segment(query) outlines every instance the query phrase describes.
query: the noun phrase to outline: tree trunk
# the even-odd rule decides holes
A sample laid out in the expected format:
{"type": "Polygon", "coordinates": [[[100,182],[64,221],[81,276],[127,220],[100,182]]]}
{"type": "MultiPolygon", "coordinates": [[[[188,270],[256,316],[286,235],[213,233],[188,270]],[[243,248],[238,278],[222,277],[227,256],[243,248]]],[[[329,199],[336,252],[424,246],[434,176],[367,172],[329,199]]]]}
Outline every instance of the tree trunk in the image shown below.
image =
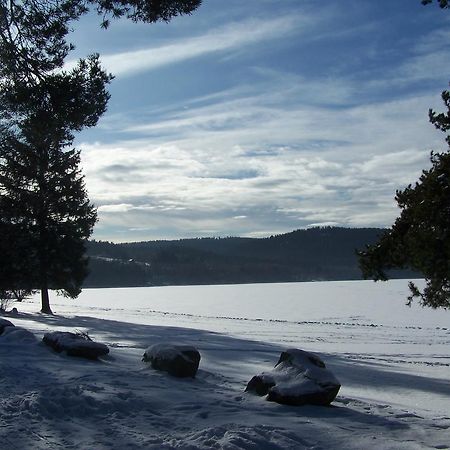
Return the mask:
{"type": "Polygon", "coordinates": [[[46,180],[45,175],[48,170],[49,164],[49,158],[48,151],[44,148],[38,148],[39,155],[37,173],[38,187],[37,191],[38,197],[37,223],[39,232],[38,249],[38,256],[41,293],[41,300],[42,304],[41,313],[48,314],[53,314],[51,310],[49,301],[48,284],[49,279],[47,271],[49,264],[48,258],[49,250],[49,233],[48,228],[49,208],[47,203],[48,199],[48,180],[46,180]]]}
{"type": "Polygon", "coordinates": [[[41,288],[41,296],[42,304],[41,313],[48,314],[53,314],[51,308],[50,309],[49,297],[48,288],[49,287],[45,286],[41,288]]]}

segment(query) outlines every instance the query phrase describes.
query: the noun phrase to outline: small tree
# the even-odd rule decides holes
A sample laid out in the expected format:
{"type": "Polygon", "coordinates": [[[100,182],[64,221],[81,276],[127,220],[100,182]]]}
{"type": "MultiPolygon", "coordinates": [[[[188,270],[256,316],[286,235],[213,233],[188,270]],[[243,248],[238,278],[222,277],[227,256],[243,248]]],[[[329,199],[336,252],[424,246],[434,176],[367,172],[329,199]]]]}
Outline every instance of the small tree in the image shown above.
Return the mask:
{"type": "Polygon", "coordinates": [[[35,291],[29,290],[24,290],[20,289],[16,290],[4,290],[0,289],[0,312],[5,312],[10,304],[15,301],[22,302],[26,298],[30,296],[35,291]]]}
{"type": "MultiPolygon", "coordinates": [[[[432,168],[424,170],[419,180],[414,186],[409,185],[404,191],[397,191],[396,200],[402,211],[392,227],[382,235],[378,243],[367,247],[365,251],[359,253],[361,269],[365,278],[371,278],[376,281],[388,279],[387,270],[394,268],[410,268],[423,274],[427,284],[422,292],[413,282],[408,283],[412,294],[408,297],[408,305],[415,298],[419,298],[423,306],[450,308],[450,151],[440,153],[431,153],[432,168]]],[[[439,114],[430,110],[430,121],[439,129],[447,133],[450,129],[450,91],[443,91],[442,96],[448,112],[439,114]]],[[[450,150],[450,136],[447,134],[446,141],[450,150]]]]}
{"type": "Polygon", "coordinates": [[[0,312],[5,312],[10,303],[13,301],[13,295],[11,291],[4,290],[0,290],[0,312]]]}

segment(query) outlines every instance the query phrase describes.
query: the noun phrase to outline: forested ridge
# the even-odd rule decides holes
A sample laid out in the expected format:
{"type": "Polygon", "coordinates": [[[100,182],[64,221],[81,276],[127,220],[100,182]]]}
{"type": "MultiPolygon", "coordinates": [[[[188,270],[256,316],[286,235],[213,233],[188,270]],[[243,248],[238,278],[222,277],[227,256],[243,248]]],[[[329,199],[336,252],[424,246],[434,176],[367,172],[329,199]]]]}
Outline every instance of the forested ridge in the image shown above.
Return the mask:
{"type": "MultiPolygon", "coordinates": [[[[154,241],[116,244],[102,241],[89,241],[88,246],[90,272],[85,283],[85,287],[112,287],[164,285],[217,284],[268,282],[288,282],[322,280],[342,280],[361,279],[356,253],[368,244],[374,243],[384,230],[379,228],[346,228],[326,227],[294,231],[289,233],[262,238],[241,238],[237,237],[184,239],[167,241],[154,241]]],[[[390,275],[394,277],[412,276],[410,272],[398,271],[390,275]]]]}

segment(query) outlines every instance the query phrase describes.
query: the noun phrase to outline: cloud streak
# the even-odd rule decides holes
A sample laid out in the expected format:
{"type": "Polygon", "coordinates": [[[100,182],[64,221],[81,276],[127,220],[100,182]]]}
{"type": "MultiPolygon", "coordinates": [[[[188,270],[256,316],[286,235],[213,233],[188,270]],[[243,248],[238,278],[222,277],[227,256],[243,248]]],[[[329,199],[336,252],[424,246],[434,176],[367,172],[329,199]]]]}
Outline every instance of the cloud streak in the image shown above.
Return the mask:
{"type": "Polygon", "coordinates": [[[166,66],[217,53],[241,51],[245,48],[261,42],[279,39],[299,30],[299,24],[306,23],[305,18],[287,16],[273,19],[256,19],[233,23],[211,31],[197,37],[181,39],[165,45],[101,56],[101,60],[106,69],[121,77],[130,76],[146,71],[151,71],[166,66]]]}

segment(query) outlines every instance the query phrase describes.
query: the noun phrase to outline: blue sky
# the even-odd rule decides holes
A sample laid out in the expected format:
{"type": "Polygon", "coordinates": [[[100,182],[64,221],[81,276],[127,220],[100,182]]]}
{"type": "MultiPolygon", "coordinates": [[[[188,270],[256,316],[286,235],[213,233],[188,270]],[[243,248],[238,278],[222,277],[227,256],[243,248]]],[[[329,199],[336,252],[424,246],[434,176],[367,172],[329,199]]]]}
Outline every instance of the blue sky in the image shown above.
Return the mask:
{"type": "Polygon", "coordinates": [[[447,87],[450,77],[450,14],[434,5],[422,7],[419,0],[323,0],[206,0],[193,15],[178,18],[167,24],[135,24],[124,20],[113,22],[107,32],[99,29],[100,18],[92,14],[76,24],[72,39],[77,46],[72,58],[99,51],[103,65],[116,76],[110,87],[112,97],[107,112],[96,127],[82,133],[77,139],[90,198],[98,208],[99,220],[93,238],[115,241],[130,241],[201,236],[264,236],[317,225],[359,226],[389,226],[398,214],[394,199],[395,191],[418,179],[422,168],[429,167],[429,151],[444,149],[444,136],[428,123],[428,108],[441,109],[440,92],[447,87]]]}

